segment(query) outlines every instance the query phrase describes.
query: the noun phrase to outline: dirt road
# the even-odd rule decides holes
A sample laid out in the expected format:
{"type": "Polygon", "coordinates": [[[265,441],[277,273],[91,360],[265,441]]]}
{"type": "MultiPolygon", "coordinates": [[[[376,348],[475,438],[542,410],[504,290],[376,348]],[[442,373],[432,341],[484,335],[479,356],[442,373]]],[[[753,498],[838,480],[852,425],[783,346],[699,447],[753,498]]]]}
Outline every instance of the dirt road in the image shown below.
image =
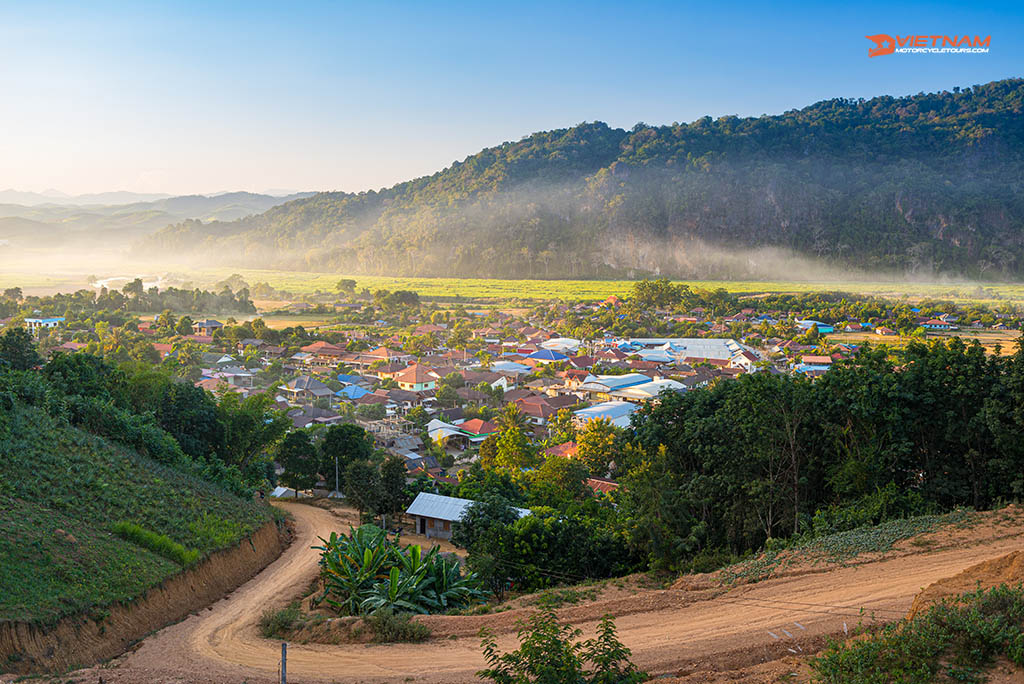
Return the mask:
{"type": "MultiPolygon", "coordinates": [[[[710,682],[700,674],[736,669],[818,648],[827,635],[839,635],[859,622],[898,620],[908,609],[917,593],[928,584],[957,573],[973,564],[1022,548],[1021,530],[1002,527],[977,532],[970,540],[939,551],[922,548],[919,552],[866,564],[775,579],[734,589],[728,592],[667,590],[649,591],[565,609],[559,614],[591,633],[598,618],[607,611],[615,614],[621,640],[634,651],[634,662],[654,675],[692,676],[710,682]]],[[[348,526],[325,510],[299,504],[282,504],[295,518],[297,540],[280,558],[244,586],[210,608],[150,637],[135,651],[106,666],[79,673],[75,681],[115,683],[244,682],[278,682],[280,643],[259,638],[255,625],[264,608],[286,604],[306,589],[317,571],[317,552],[309,548],[319,536],[348,526]]],[[[499,643],[504,649],[514,645],[514,621],[519,611],[481,616],[437,616],[428,619],[436,638],[422,644],[368,645],[289,645],[288,658],[289,682],[431,682],[451,684],[476,681],[474,672],[484,665],[475,633],[485,623],[499,632],[499,643]]]]}

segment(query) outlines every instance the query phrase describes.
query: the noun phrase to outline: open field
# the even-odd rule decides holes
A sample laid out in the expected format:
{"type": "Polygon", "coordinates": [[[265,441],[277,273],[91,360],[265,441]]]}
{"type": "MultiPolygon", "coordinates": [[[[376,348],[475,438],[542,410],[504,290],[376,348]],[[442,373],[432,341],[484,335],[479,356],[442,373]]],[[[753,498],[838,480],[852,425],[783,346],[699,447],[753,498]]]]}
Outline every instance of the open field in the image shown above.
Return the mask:
{"type": "MultiPolygon", "coordinates": [[[[413,278],[382,276],[347,276],[342,274],[222,268],[210,270],[199,270],[190,274],[197,282],[212,283],[238,272],[248,283],[265,282],[275,288],[301,294],[312,293],[318,290],[331,293],[339,279],[350,278],[356,281],[358,288],[414,290],[424,297],[450,297],[492,299],[516,297],[534,299],[602,299],[614,294],[620,296],[627,294],[633,282],[628,280],[523,280],[456,278],[413,278]]],[[[722,288],[730,292],[753,294],[772,292],[806,292],[837,291],[914,299],[929,298],[953,299],[958,301],[983,300],[1024,301],[1024,284],[992,283],[905,283],[894,281],[855,282],[685,280],[690,287],[710,289],[722,288]]]]}
{"type": "MultiPolygon", "coordinates": [[[[998,331],[994,330],[958,330],[954,331],[929,332],[927,336],[929,340],[938,338],[943,339],[958,337],[966,341],[978,340],[988,353],[995,353],[997,344],[1001,349],[1001,354],[1013,353],[1016,348],[1016,343],[1022,332],[1015,330],[998,331]]],[[[868,332],[857,332],[855,333],[835,333],[827,335],[829,342],[835,344],[841,343],[858,344],[869,342],[875,346],[884,344],[889,347],[902,348],[915,338],[900,336],[884,336],[868,332]]]]}
{"type": "MultiPolygon", "coordinates": [[[[311,294],[317,291],[334,292],[336,282],[343,278],[355,279],[359,288],[417,291],[423,298],[470,299],[491,300],[513,298],[538,299],[602,299],[614,294],[620,296],[627,294],[632,284],[630,280],[538,280],[365,276],[310,272],[227,268],[173,271],[176,276],[188,279],[197,286],[208,287],[236,272],[251,284],[264,282],[275,288],[298,294],[311,294]]],[[[962,301],[991,301],[1024,302],[1024,283],[938,283],[883,281],[743,281],[681,280],[695,288],[720,289],[743,294],[789,292],[793,293],[835,291],[918,300],[928,298],[962,301]]],[[[0,288],[19,286],[28,294],[48,294],[58,291],[68,292],[87,287],[85,271],[56,271],[43,273],[26,271],[23,266],[20,270],[0,269],[0,288]]],[[[92,272],[99,277],[133,274],[137,271],[127,267],[122,273],[92,272]]]]}

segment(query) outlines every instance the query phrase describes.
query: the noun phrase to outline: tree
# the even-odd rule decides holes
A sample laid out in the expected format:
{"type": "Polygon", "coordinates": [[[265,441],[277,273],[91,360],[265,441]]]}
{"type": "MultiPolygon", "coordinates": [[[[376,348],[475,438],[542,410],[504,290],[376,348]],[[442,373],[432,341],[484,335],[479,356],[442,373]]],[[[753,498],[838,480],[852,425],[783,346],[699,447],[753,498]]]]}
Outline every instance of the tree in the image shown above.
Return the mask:
{"type": "Polygon", "coordinates": [[[519,517],[518,513],[506,499],[498,495],[490,494],[468,506],[462,517],[453,527],[451,542],[456,546],[472,552],[478,550],[478,544],[482,541],[492,538],[500,534],[500,529],[515,522],[519,517]]]}
{"type": "Polygon", "coordinates": [[[20,301],[23,297],[23,293],[21,287],[12,287],[10,288],[6,288],[3,293],[4,298],[9,300],[20,301]]]}
{"type": "Polygon", "coordinates": [[[517,428],[521,431],[528,427],[528,418],[516,403],[511,403],[506,405],[497,418],[497,425],[504,430],[513,427],[517,428]]]}
{"type": "Polygon", "coordinates": [[[337,282],[335,287],[337,291],[346,293],[347,294],[351,294],[355,291],[356,287],[356,281],[352,279],[342,279],[337,282]]]}
{"type": "Polygon", "coordinates": [[[379,403],[360,405],[356,410],[356,415],[363,420],[372,421],[381,420],[385,418],[387,414],[385,406],[379,403]]]}
{"type": "Polygon", "coordinates": [[[295,489],[297,498],[299,490],[310,489],[316,484],[318,475],[318,462],[316,450],[306,430],[294,430],[287,435],[281,443],[277,455],[277,461],[284,469],[280,479],[285,485],[295,489]]]}
{"type": "Polygon", "coordinates": [[[459,405],[461,402],[460,398],[456,390],[448,384],[441,384],[437,389],[435,393],[435,397],[439,405],[446,407],[453,407],[459,405]]]}
{"type": "Polygon", "coordinates": [[[384,516],[386,529],[388,516],[398,515],[404,510],[408,502],[405,493],[406,466],[404,457],[397,455],[392,455],[380,465],[378,490],[376,500],[373,506],[374,511],[384,516]]]}
{"type": "Polygon", "coordinates": [[[549,442],[553,445],[561,444],[567,442],[575,441],[577,437],[577,431],[575,426],[573,414],[570,409],[564,408],[559,410],[555,417],[548,421],[549,442]]]}
{"type": "Polygon", "coordinates": [[[185,453],[197,459],[213,456],[223,450],[224,440],[223,424],[218,420],[218,410],[217,405],[210,393],[189,383],[173,382],[167,385],[165,394],[161,399],[156,413],[160,426],[175,438],[185,453]]]}
{"type": "Polygon", "coordinates": [[[522,429],[514,423],[500,432],[495,446],[496,450],[494,461],[494,467],[512,470],[521,470],[535,465],[536,457],[533,449],[522,429]]]}
{"type": "Polygon", "coordinates": [[[585,425],[577,434],[577,457],[585,466],[590,473],[597,476],[606,476],[616,455],[615,444],[619,431],[607,418],[598,418],[588,421],[585,425]]]}
{"type": "Polygon", "coordinates": [[[580,461],[558,456],[549,456],[540,467],[531,472],[531,486],[529,490],[531,504],[555,507],[561,509],[567,507],[571,502],[582,500],[590,495],[590,490],[585,483],[589,474],[587,469],[580,461]]]}
{"type": "Polygon", "coordinates": [[[239,393],[229,392],[220,397],[217,408],[218,418],[224,429],[224,446],[221,456],[227,463],[244,468],[267,450],[273,447],[285,434],[290,426],[290,421],[279,411],[274,409],[273,400],[269,394],[256,394],[243,399],[239,393]]]}
{"type": "Polygon", "coordinates": [[[164,309],[156,320],[157,327],[173,330],[176,322],[172,312],[170,309],[164,309]]]}
{"type": "Polygon", "coordinates": [[[193,332],[193,320],[188,316],[184,316],[176,322],[175,331],[178,335],[191,335],[193,332]]]}
{"type": "Polygon", "coordinates": [[[675,286],[666,278],[656,280],[643,280],[634,282],[629,299],[630,304],[639,310],[643,310],[671,308],[680,303],[689,290],[688,286],[684,285],[675,286]]]}
{"type": "Polygon", "coordinates": [[[372,512],[376,499],[379,483],[379,474],[377,468],[368,460],[357,460],[349,464],[345,471],[343,479],[345,496],[348,502],[352,504],[361,514],[366,511],[372,512]]]}
{"type": "Polygon", "coordinates": [[[7,329],[0,337],[0,366],[5,366],[14,370],[29,370],[42,364],[43,360],[36,350],[31,334],[22,327],[7,329]]]}
{"type": "Polygon", "coordinates": [[[333,490],[341,491],[340,483],[335,481],[335,463],[340,473],[344,473],[349,464],[358,460],[369,460],[373,453],[372,437],[362,428],[353,424],[341,424],[328,427],[320,443],[321,468],[333,490]]]}

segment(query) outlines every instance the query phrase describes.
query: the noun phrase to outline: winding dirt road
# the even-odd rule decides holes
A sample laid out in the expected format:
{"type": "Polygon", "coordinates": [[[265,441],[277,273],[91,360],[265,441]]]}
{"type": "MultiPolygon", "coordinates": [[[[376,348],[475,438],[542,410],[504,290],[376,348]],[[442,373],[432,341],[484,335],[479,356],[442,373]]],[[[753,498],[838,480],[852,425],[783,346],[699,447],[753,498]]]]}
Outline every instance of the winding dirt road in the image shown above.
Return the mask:
{"type": "MultiPolygon", "coordinates": [[[[713,682],[719,674],[817,649],[828,635],[842,635],[845,624],[852,629],[859,621],[891,621],[904,615],[921,588],[977,563],[1022,548],[1024,527],[1019,516],[1014,521],[983,525],[967,532],[939,536],[937,551],[923,546],[870,563],[788,576],[727,591],[651,590],[562,609],[559,614],[591,634],[602,613],[614,613],[621,640],[634,651],[634,662],[651,673],[713,682]]],[[[259,637],[255,623],[266,607],[284,605],[305,591],[317,573],[317,552],[309,548],[318,538],[348,525],[328,511],[301,504],[279,504],[295,517],[296,539],[289,549],[255,578],[213,606],[146,639],[138,649],[102,667],[76,673],[76,681],[113,683],[278,682],[280,643],[259,637]]],[[[522,610],[482,616],[439,616],[427,618],[435,637],[423,644],[365,645],[288,645],[288,682],[430,682],[450,684],[476,682],[475,672],[483,666],[476,630],[486,624],[499,633],[499,645],[506,649],[515,645],[514,623],[522,610]]]]}

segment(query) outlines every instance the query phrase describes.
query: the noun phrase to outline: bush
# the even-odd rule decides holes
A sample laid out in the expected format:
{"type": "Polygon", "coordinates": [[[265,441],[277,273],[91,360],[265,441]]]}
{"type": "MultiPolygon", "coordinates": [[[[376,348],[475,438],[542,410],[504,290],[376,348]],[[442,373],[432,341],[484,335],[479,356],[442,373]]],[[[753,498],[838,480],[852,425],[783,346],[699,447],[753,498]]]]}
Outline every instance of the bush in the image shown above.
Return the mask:
{"type": "Polygon", "coordinates": [[[843,684],[921,684],[934,681],[941,676],[954,681],[981,682],[985,680],[984,671],[1002,656],[1019,666],[1024,666],[1024,588],[1003,586],[981,589],[938,603],[908,622],[904,621],[890,625],[872,638],[847,644],[834,644],[811,663],[817,682],[843,684]]]}
{"type": "Polygon", "coordinates": [[[113,529],[114,533],[126,540],[151,551],[161,556],[178,563],[184,567],[190,566],[199,559],[200,554],[198,550],[189,549],[175,542],[167,536],[150,531],[134,523],[121,521],[114,524],[113,529]]]}
{"type": "Polygon", "coordinates": [[[576,641],[582,632],[568,624],[560,624],[553,610],[549,608],[517,622],[520,649],[506,654],[499,654],[493,633],[485,628],[481,630],[482,647],[488,668],[477,673],[478,677],[500,684],[529,684],[539,682],[547,684],[636,684],[648,680],[648,675],[635,667],[630,661],[631,652],[618,640],[613,619],[609,614],[600,620],[597,637],[583,642],[576,641]]]}
{"type": "Polygon", "coordinates": [[[294,602],[281,609],[268,609],[263,612],[258,623],[260,634],[265,638],[285,638],[300,617],[300,607],[298,602],[294,602]]]}
{"type": "Polygon", "coordinates": [[[850,530],[866,526],[877,525],[892,519],[917,516],[934,513],[936,507],[927,503],[920,493],[913,491],[902,491],[891,481],[886,487],[877,489],[874,493],[863,496],[844,506],[833,506],[816,512],[811,523],[814,536],[822,536],[850,530]]]}
{"type": "Polygon", "coordinates": [[[429,638],[431,631],[427,626],[413,620],[411,615],[407,613],[396,613],[389,609],[383,609],[363,619],[373,634],[373,642],[380,643],[411,642],[421,642],[429,638]]]}

